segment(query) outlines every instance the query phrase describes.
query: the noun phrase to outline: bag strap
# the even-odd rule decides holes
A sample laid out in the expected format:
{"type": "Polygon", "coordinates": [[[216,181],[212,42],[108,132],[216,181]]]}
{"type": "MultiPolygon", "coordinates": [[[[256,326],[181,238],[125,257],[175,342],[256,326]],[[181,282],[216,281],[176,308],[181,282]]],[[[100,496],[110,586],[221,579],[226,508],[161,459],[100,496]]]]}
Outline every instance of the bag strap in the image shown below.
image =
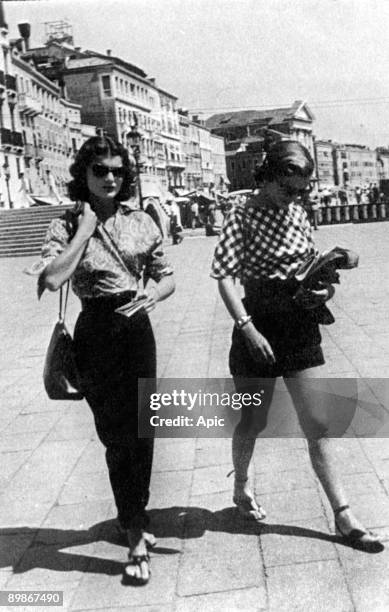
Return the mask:
{"type": "Polygon", "coordinates": [[[123,259],[122,255],[118,247],[110,234],[102,224],[98,222],[97,228],[104,242],[108,242],[112,252],[115,254],[117,260],[121,265],[124,270],[128,273],[130,272],[138,281],[141,279],[141,275],[135,266],[131,262],[125,263],[123,259]]]}
{"type": "Polygon", "coordinates": [[[59,321],[63,323],[64,324],[67,307],[69,293],[70,285],[70,281],[67,281],[66,285],[66,289],[64,291],[63,287],[60,287],[59,304],[59,321]]]}

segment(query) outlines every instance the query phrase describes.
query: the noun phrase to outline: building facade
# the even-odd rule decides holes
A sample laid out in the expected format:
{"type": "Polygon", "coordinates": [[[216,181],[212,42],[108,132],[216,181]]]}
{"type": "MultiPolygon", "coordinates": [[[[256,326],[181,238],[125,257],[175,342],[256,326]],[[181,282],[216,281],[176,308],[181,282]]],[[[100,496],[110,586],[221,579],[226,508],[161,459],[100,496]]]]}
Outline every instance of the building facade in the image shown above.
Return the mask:
{"type": "Polygon", "coordinates": [[[263,111],[242,111],[214,114],[206,120],[206,125],[212,133],[223,137],[225,142],[227,173],[233,189],[251,188],[253,184],[253,174],[256,165],[261,162],[264,152],[263,146],[266,130],[270,129],[281,133],[302,143],[314,155],[314,145],[312,132],[314,116],[306,103],[297,100],[291,107],[274,109],[263,111]]]}
{"type": "Polygon", "coordinates": [[[336,184],[334,157],[334,146],[331,140],[315,140],[314,147],[316,170],[316,174],[319,188],[333,188],[336,184]]]}
{"type": "Polygon", "coordinates": [[[207,187],[227,180],[222,136],[212,134],[201,121],[179,117],[176,97],[161,88],[138,67],[112,55],[110,50],[103,54],[74,47],[71,25],[62,21],[46,23],[46,41],[43,46],[30,48],[30,27],[28,23],[19,24],[20,38],[8,42],[8,27],[4,20],[3,7],[0,0],[0,22],[2,53],[0,59],[0,127],[1,131],[0,156],[0,203],[4,206],[26,206],[26,200],[18,202],[12,194],[28,191],[28,196],[54,196],[58,203],[67,191],[67,184],[70,179],[69,168],[76,153],[85,140],[96,133],[97,128],[119,140],[130,150],[129,134],[135,126],[141,137],[141,155],[142,177],[154,181],[158,180],[164,189],[197,188],[207,187]]]}
{"type": "Polygon", "coordinates": [[[385,147],[379,147],[376,149],[377,163],[377,176],[379,181],[384,181],[382,180],[389,181],[389,148],[385,147]]]}
{"type": "Polygon", "coordinates": [[[191,120],[187,111],[179,110],[179,126],[181,142],[185,165],[183,173],[183,181],[186,190],[191,191],[198,189],[202,187],[202,175],[199,132],[198,125],[191,120]]]}
{"type": "Polygon", "coordinates": [[[158,89],[160,108],[160,130],[159,135],[164,147],[166,163],[166,181],[168,189],[181,188],[184,186],[183,173],[185,169],[185,163],[184,154],[181,145],[181,140],[179,124],[179,114],[176,106],[177,102],[177,98],[162,89],[158,89]]]}
{"type": "Polygon", "coordinates": [[[353,144],[342,144],[336,143],[333,148],[334,170],[336,185],[350,188],[359,187],[363,188],[378,182],[379,178],[377,168],[377,152],[363,145],[353,144]]]}
{"type": "Polygon", "coordinates": [[[211,160],[213,168],[213,181],[216,189],[221,190],[226,189],[229,182],[227,177],[225,149],[224,144],[224,138],[210,133],[211,160]]]}
{"type": "Polygon", "coordinates": [[[8,26],[5,20],[2,3],[0,4],[0,124],[0,206],[8,208],[13,207],[16,196],[20,188],[20,176],[24,169],[24,162],[23,158],[24,148],[18,106],[17,82],[11,57],[11,49],[8,37],[8,26]]]}

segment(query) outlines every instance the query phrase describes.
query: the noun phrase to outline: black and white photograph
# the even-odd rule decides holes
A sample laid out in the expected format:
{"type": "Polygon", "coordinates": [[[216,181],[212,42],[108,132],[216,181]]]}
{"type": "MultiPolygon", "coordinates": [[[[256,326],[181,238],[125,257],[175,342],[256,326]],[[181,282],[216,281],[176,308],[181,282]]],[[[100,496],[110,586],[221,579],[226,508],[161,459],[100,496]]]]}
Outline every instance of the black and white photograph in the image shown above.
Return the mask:
{"type": "Polygon", "coordinates": [[[0,457],[0,610],[54,609],[72,612],[381,612],[389,608],[389,10],[385,0],[0,0],[0,457]]]}

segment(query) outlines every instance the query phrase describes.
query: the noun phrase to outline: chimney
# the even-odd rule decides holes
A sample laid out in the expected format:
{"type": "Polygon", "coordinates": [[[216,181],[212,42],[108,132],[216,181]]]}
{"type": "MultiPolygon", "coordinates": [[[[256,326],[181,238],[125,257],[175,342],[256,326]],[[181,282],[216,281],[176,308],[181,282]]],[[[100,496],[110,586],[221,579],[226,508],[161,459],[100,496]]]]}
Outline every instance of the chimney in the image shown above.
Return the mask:
{"type": "Polygon", "coordinates": [[[0,28],[3,28],[8,30],[8,25],[5,20],[3,2],[0,0],[0,28]]]}
{"type": "Polygon", "coordinates": [[[149,77],[149,79],[148,79],[151,84],[155,85],[156,81],[156,78],[154,77],[149,77]]]}
{"type": "Polygon", "coordinates": [[[111,49],[107,49],[106,54],[108,57],[111,57],[112,51],[111,49]]]}
{"type": "Polygon", "coordinates": [[[192,122],[197,123],[199,123],[199,116],[197,115],[193,115],[192,118],[192,122]]]}
{"type": "Polygon", "coordinates": [[[31,32],[31,28],[30,24],[26,22],[27,23],[22,23],[18,24],[18,26],[19,32],[24,41],[25,51],[29,51],[29,41],[31,32]]]}

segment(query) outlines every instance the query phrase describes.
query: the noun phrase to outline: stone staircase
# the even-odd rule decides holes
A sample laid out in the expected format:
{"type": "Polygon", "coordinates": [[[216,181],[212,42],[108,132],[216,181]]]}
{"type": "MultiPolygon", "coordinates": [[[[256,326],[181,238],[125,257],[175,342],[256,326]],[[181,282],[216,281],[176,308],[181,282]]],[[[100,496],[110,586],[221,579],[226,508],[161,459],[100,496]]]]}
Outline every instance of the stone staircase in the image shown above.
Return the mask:
{"type": "Polygon", "coordinates": [[[73,206],[62,205],[60,206],[34,206],[30,208],[21,209],[3,210],[0,211],[0,257],[10,257],[38,255],[49,223],[52,219],[61,216],[65,210],[73,206]]]}

